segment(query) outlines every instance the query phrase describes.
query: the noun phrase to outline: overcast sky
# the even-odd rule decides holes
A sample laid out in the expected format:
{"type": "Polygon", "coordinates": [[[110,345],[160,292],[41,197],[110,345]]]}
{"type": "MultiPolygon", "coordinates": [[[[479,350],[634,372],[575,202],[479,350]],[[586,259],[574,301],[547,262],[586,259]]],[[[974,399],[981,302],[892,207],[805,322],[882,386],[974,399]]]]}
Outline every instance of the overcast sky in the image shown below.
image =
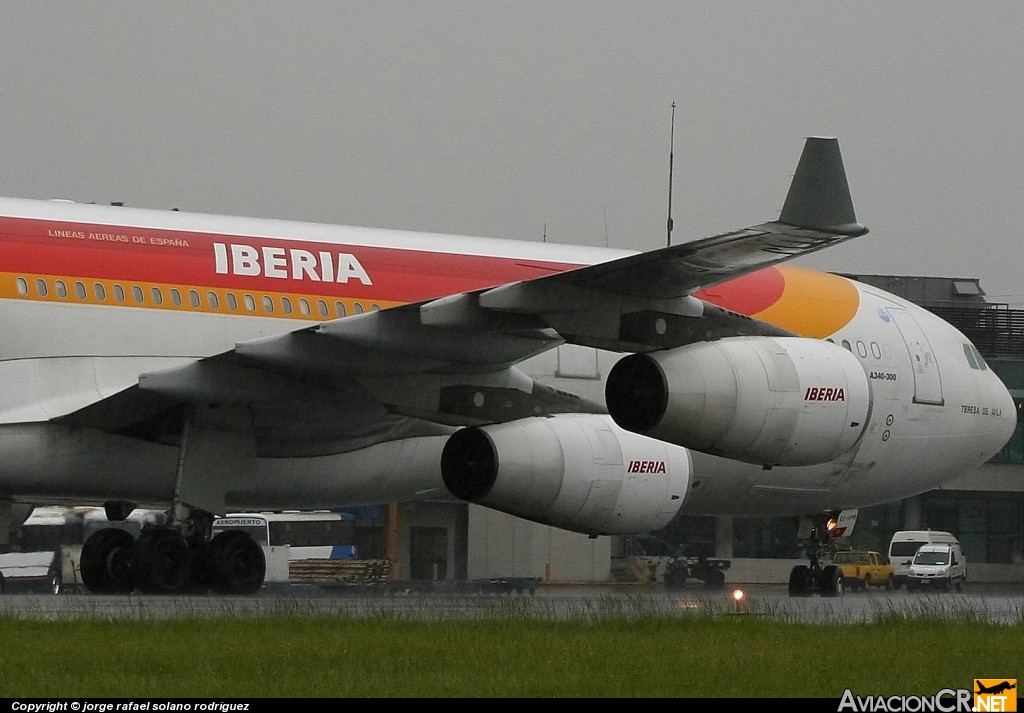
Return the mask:
{"type": "Polygon", "coordinates": [[[1023,305],[1024,155],[1020,116],[1024,97],[1024,2],[551,2],[50,2],[0,1],[0,195],[125,203],[129,205],[538,240],[647,250],[665,245],[672,101],[676,102],[673,212],[676,243],[777,218],[806,135],[838,136],[859,218],[871,234],[802,260],[800,264],[843,272],[978,277],[991,300],[1023,305]]]}

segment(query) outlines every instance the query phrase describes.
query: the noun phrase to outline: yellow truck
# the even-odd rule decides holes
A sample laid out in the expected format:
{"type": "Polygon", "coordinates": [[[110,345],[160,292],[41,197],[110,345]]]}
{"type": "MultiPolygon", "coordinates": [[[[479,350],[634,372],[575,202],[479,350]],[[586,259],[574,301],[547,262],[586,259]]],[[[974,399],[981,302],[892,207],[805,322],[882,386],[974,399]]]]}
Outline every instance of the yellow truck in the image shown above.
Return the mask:
{"type": "Polygon", "coordinates": [[[833,561],[842,571],[843,581],[846,588],[866,590],[872,586],[883,587],[887,590],[892,590],[894,586],[894,567],[885,560],[879,552],[873,551],[841,551],[834,554],[833,561]]]}

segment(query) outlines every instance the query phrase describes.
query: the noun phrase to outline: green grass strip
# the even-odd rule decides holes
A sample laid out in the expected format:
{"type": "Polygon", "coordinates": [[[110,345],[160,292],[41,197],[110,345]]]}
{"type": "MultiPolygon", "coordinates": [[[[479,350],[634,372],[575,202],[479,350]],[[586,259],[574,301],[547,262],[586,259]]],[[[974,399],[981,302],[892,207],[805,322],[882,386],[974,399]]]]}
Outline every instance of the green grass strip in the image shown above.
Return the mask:
{"type": "Polygon", "coordinates": [[[944,688],[971,688],[974,678],[1024,678],[1024,624],[1003,625],[971,620],[885,618],[868,624],[801,624],[744,616],[648,616],[551,621],[500,616],[478,620],[417,621],[383,616],[369,617],[272,615],[258,618],[179,618],[155,621],[68,619],[55,621],[0,618],[0,696],[7,697],[690,697],[840,697],[847,687],[857,695],[931,695],[944,688]]]}

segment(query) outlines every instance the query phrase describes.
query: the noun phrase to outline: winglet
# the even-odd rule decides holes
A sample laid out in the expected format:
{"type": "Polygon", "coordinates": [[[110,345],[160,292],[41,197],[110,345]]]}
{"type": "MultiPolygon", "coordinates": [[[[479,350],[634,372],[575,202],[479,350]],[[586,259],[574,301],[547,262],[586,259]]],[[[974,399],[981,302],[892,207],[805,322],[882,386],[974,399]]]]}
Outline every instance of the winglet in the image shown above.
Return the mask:
{"type": "Polygon", "coordinates": [[[797,227],[855,237],[867,233],[868,229],[857,221],[837,139],[821,137],[808,137],[802,153],[778,222],[797,227]]]}

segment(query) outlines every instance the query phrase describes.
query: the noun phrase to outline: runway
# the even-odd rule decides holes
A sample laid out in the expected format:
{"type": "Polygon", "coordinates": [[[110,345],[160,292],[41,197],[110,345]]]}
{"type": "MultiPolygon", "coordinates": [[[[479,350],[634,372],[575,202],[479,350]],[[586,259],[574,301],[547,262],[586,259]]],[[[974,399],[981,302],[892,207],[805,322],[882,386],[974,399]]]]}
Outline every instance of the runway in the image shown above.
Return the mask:
{"type": "Polygon", "coordinates": [[[843,597],[788,597],[786,585],[729,585],[717,590],[699,586],[670,590],[661,585],[540,585],[534,593],[475,594],[417,591],[380,593],[322,588],[308,585],[286,587],[247,597],[59,594],[11,594],[0,596],[0,616],[29,619],[92,618],[118,620],[150,620],[170,618],[259,617],[275,615],[361,617],[432,620],[485,618],[506,616],[558,620],[591,620],[614,617],[679,616],[751,616],[802,623],[847,623],[870,622],[882,617],[971,619],[975,621],[1010,624],[1024,621],[1024,585],[975,585],[958,592],[911,593],[904,591],[847,592],[843,597]],[[734,589],[742,589],[745,598],[737,602],[733,596],[734,589]]]}

